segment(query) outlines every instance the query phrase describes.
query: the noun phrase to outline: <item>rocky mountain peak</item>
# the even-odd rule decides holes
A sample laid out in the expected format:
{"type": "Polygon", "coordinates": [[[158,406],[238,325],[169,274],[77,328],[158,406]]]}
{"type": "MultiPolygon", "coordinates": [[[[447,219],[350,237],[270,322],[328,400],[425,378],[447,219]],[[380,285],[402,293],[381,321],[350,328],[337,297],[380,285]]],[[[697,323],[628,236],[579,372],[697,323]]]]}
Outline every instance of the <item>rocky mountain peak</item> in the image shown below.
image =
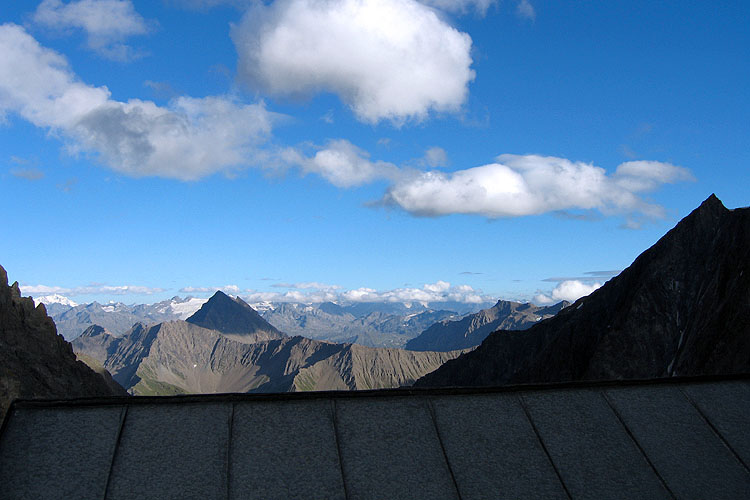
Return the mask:
{"type": "Polygon", "coordinates": [[[218,331],[225,334],[244,335],[252,335],[263,334],[264,339],[283,338],[283,334],[265,320],[248,304],[238,297],[234,299],[218,290],[203,306],[185,321],[209,329],[218,331]]]}
{"type": "Polygon", "coordinates": [[[706,200],[704,200],[694,212],[707,212],[724,213],[728,210],[713,192],[706,200]]]}
{"type": "Polygon", "coordinates": [[[322,311],[332,315],[344,315],[344,309],[339,305],[332,302],[322,302],[318,308],[322,311]]]}
{"type": "Polygon", "coordinates": [[[35,307],[33,299],[21,296],[17,281],[13,286],[8,286],[7,272],[0,265],[0,421],[12,399],[18,398],[48,398],[121,395],[127,394],[121,387],[108,385],[104,378],[90,369],[83,363],[77,361],[70,344],[57,334],[54,322],[47,314],[43,303],[35,307]]]}
{"type": "Polygon", "coordinates": [[[744,373],[750,372],[750,250],[750,208],[726,209],[715,195],[711,196],[647,250],[630,266],[597,290],[522,334],[508,331],[495,331],[475,351],[447,364],[419,381],[418,385],[493,385],[578,380],[669,377],[674,376],[744,373]]]}
{"type": "Polygon", "coordinates": [[[447,320],[434,324],[425,330],[418,336],[406,343],[405,348],[409,350],[422,351],[447,351],[470,348],[479,345],[489,334],[498,329],[511,330],[522,330],[530,327],[542,319],[548,318],[560,311],[564,306],[560,303],[553,306],[542,308],[533,304],[499,300],[495,305],[488,309],[481,310],[476,313],[467,315],[459,319],[447,320]]]}
{"type": "Polygon", "coordinates": [[[104,328],[98,325],[92,325],[82,332],[81,337],[94,337],[102,335],[110,335],[110,333],[104,328]]]}

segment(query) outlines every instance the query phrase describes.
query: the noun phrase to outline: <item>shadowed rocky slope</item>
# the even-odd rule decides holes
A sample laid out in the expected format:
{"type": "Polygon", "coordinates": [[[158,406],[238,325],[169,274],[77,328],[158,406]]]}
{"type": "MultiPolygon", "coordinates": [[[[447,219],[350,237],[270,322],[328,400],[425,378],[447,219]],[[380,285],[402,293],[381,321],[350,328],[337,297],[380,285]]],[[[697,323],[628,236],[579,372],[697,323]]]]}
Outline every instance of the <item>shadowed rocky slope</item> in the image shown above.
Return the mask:
{"type": "Polygon", "coordinates": [[[547,307],[540,307],[533,304],[504,301],[500,300],[491,308],[482,310],[456,321],[445,320],[434,324],[425,330],[418,336],[406,343],[405,349],[419,351],[446,351],[471,348],[477,346],[491,333],[497,330],[524,330],[544,319],[550,318],[569,305],[566,301],[547,307]]]}
{"type": "Polygon", "coordinates": [[[253,392],[278,392],[308,390],[345,390],[398,387],[411,384],[421,376],[435,369],[447,360],[458,356],[461,352],[412,352],[395,349],[370,348],[351,344],[337,344],[298,337],[282,337],[270,340],[248,341],[252,337],[234,329],[229,334],[206,328],[185,321],[172,321],[149,327],[137,323],[125,336],[115,337],[101,327],[92,326],[73,342],[76,352],[88,360],[95,360],[112,373],[116,380],[135,395],[160,395],[184,393],[253,392]]]}
{"type": "Polygon", "coordinates": [[[67,398],[93,396],[124,395],[125,391],[104,374],[97,374],[83,363],[77,361],[70,344],[57,334],[54,322],[49,318],[43,305],[35,307],[32,298],[22,298],[17,283],[9,287],[6,271],[0,266],[0,422],[12,400],[16,398],[67,398]]]}
{"type": "Polygon", "coordinates": [[[476,350],[446,364],[417,382],[416,386],[462,386],[576,380],[653,378],[686,375],[744,373],[750,372],[750,208],[729,210],[713,195],[652,246],[638,257],[631,266],[589,296],[580,299],[554,317],[523,332],[498,331],[492,334],[476,350]]]}

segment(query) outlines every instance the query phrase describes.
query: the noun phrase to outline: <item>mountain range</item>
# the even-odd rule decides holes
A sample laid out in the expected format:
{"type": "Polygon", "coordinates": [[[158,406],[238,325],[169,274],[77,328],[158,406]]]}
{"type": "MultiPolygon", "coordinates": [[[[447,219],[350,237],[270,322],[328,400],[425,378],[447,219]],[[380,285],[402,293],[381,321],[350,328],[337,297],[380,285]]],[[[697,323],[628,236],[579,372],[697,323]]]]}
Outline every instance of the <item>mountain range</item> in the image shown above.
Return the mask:
{"type": "MultiPolygon", "coordinates": [[[[57,332],[43,305],[22,297],[17,283],[8,287],[6,272],[0,267],[0,415],[13,397],[67,397],[124,394],[123,386],[134,394],[165,394],[215,392],[266,392],[397,387],[414,383],[418,386],[496,385],[606,379],[648,379],[679,376],[750,373],[750,208],[727,210],[713,194],[621,273],[594,292],[570,305],[562,303],[547,308],[503,301],[478,313],[436,323],[413,340],[437,346],[461,346],[479,341],[489,329],[503,328],[487,336],[476,350],[440,352],[366,347],[349,343],[337,343],[287,335],[269,323],[246,302],[218,292],[195,311],[196,299],[178,299],[142,308],[160,314],[185,316],[185,310],[195,310],[189,317],[152,324],[137,323],[122,334],[114,334],[104,327],[92,324],[73,342],[75,351],[57,332]],[[532,323],[528,331],[511,330],[532,323]],[[97,371],[76,360],[76,355],[97,371]]],[[[342,305],[324,303],[313,309],[324,315],[360,319],[378,316],[368,306],[359,308],[359,317],[342,305]]],[[[140,306],[97,305],[88,308],[105,316],[119,312],[126,316],[140,306]]],[[[444,312],[413,309],[409,319],[444,312]]],[[[292,319],[301,322],[309,310],[292,319]]]]}
{"type": "MultiPolygon", "coordinates": [[[[451,310],[437,310],[431,307],[416,303],[407,306],[401,303],[367,303],[337,304],[330,302],[315,304],[261,302],[250,304],[261,316],[277,329],[291,335],[299,335],[314,339],[357,344],[373,347],[402,347],[411,339],[436,322],[448,319],[459,319],[461,315],[479,310],[484,304],[438,303],[442,306],[451,306],[451,310]]],[[[73,340],[91,325],[100,325],[114,335],[124,335],[136,323],[151,325],[167,321],[186,319],[197,311],[207,300],[193,297],[182,298],[178,297],[152,304],[128,305],[120,302],[104,304],[97,303],[77,304],[62,296],[35,297],[36,303],[44,303],[58,330],[67,340],[73,340]]]]}
{"type": "Polygon", "coordinates": [[[571,303],[564,301],[551,306],[540,307],[530,303],[523,303],[500,300],[492,307],[464,317],[457,320],[445,319],[432,325],[415,338],[408,341],[405,345],[404,349],[419,351],[447,351],[472,348],[478,345],[491,333],[499,329],[510,330],[524,330],[545,319],[552,317],[571,303]]]}
{"type": "Polygon", "coordinates": [[[460,316],[455,312],[444,310],[435,310],[414,304],[411,309],[395,308],[390,303],[381,308],[366,304],[343,306],[329,302],[317,305],[310,305],[291,303],[279,303],[260,312],[263,318],[281,330],[291,335],[300,335],[308,338],[346,343],[356,343],[364,346],[401,348],[411,339],[436,322],[460,316]]]}
{"type": "Polygon", "coordinates": [[[666,377],[750,372],[750,208],[726,209],[715,195],[711,196],[617,276],[589,295],[578,300],[555,316],[522,332],[498,331],[490,335],[477,349],[447,363],[417,382],[417,386],[470,386],[608,379],[649,379],[666,377]]]}
{"type": "Polygon", "coordinates": [[[125,333],[136,323],[154,324],[165,321],[176,320],[184,320],[195,312],[207,300],[192,297],[182,298],[178,297],[152,304],[128,305],[120,302],[105,304],[94,302],[87,304],[76,304],[53,297],[34,298],[36,303],[44,302],[57,327],[57,331],[66,339],[70,341],[76,338],[87,328],[93,325],[99,325],[116,335],[121,335],[125,333]]]}
{"type": "Polygon", "coordinates": [[[170,321],[151,326],[136,324],[123,336],[115,336],[98,326],[92,326],[72,342],[75,350],[82,358],[100,364],[111,373],[114,379],[133,394],[142,395],[219,392],[278,392],[308,390],[342,390],[396,387],[408,385],[462,352],[413,352],[396,349],[372,348],[351,344],[340,344],[284,335],[264,320],[247,303],[218,292],[186,321],[170,321]]]}

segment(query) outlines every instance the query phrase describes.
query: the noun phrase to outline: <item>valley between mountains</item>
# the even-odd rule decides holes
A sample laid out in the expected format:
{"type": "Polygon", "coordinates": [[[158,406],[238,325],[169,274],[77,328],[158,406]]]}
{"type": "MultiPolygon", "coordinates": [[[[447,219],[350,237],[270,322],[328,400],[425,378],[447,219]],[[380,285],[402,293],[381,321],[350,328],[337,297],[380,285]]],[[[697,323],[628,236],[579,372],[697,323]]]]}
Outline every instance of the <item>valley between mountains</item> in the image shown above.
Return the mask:
{"type": "MultiPolygon", "coordinates": [[[[479,343],[492,331],[503,325],[523,329],[562,308],[539,308],[530,304],[500,302],[491,308],[458,319],[455,313],[427,310],[404,317],[380,311],[366,313],[358,319],[360,324],[379,318],[382,324],[397,323],[388,335],[396,335],[397,329],[409,331],[410,320],[417,325],[426,318],[452,317],[436,323],[411,340],[417,346],[414,350],[369,347],[350,342],[340,343],[287,335],[272,325],[247,303],[218,291],[186,320],[172,320],[150,325],[138,322],[122,335],[115,334],[98,325],[90,326],[72,342],[76,355],[91,366],[105,369],[127,390],[136,395],[161,395],[187,393],[241,392],[274,392],[324,390],[354,390],[398,387],[408,385],[479,343]]],[[[310,311],[308,307],[284,304],[271,318],[277,318],[286,310],[293,309],[297,330],[301,329],[300,310],[318,319],[335,316],[350,324],[357,318],[333,303],[310,311]]]]}

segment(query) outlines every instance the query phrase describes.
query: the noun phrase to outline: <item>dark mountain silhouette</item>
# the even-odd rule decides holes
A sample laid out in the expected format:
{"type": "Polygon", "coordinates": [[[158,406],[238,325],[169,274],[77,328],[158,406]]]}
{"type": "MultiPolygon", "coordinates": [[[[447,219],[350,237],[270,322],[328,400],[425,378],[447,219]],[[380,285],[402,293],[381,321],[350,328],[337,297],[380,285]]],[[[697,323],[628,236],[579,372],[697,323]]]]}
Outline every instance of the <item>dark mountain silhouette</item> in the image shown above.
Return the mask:
{"type": "Polygon", "coordinates": [[[540,307],[533,304],[499,300],[493,307],[464,317],[459,320],[443,320],[432,325],[415,338],[407,342],[404,348],[408,350],[423,351],[447,351],[470,348],[478,345],[491,333],[499,329],[508,330],[524,330],[545,319],[552,317],[570,303],[565,301],[546,307],[540,307]]]}
{"type": "Polygon", "coordinates": [[[630,379],[711,374],[749,373],[750,366],[750,208],[727,210],[714,194],[634,261],[632,265],[590,295],[580,299],[554,317],[522,332],[498,331],[489,336],[475,351],[465,354],[419,380],[416,386],[460,386],[605,379],[630,379]]]}
{"type": "Polygon", "coordinates": [[[259,315],[253,308],[238,297],[233,299],[221,291],[217,291],[203,306],[185,321],[210,330],[214,330],[230,336],[239,336],[243,342],[251,340],[258,341],[284,338],[285,336],[259,315]]]}
{"type": "Polygon", "coordinates": [[[8,287],[7,272],[0,266],[0,422],[12,400],[16,398],[66,398],[94,396],[124,395],[125,391],[111,380],[106,373],[98,374],[81,362],[77,361],[70,344],[57,334],[54,322],[47,314],[44,305],[34,306],[34,299],[21,297],[17,282],[8,287]]]}

